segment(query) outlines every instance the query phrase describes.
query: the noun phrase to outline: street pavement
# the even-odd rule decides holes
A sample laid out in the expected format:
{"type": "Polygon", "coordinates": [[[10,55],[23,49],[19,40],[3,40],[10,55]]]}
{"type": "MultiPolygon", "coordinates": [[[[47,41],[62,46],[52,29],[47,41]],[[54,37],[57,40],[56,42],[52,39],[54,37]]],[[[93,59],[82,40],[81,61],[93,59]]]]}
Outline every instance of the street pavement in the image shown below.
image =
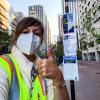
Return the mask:
{"type": "MultiPolygon", "coordinates": [[[[100,100],[100,62],[85,62],[79,61],[79,69],[78,67],[79,73],[79,81],[75,81],[75,88],[76,100],[100,100]]],[[[66,81],[66,84],[68,88],[69,96],[70,94],[70,84],[69,86],[70,82],[68,81],[66,81]]]]}

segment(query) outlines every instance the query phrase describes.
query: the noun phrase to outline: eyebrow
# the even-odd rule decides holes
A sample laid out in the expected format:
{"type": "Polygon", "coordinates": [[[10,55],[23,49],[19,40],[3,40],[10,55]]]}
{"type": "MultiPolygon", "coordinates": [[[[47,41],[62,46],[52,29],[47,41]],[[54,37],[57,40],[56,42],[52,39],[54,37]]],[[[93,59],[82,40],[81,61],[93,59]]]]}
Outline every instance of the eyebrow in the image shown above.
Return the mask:
{"type": "Polygon", "coordinates": [[[34,31],[38,31],[41,32],[40,29],[34,29],[34,31]]]}
{"type": "Polygon", "coordinates": [[[24,29],[21,31],[26,31],[27,30],[28,31],[29,30],[28,27],[24,29]]]}

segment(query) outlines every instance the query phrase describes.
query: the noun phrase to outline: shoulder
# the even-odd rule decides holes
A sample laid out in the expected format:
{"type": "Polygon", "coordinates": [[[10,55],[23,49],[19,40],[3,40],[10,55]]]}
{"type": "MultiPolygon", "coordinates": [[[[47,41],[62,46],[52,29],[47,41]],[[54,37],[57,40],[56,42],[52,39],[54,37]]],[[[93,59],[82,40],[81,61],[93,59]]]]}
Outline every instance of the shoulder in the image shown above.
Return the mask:
{"type": "Polygon", "coordinates": [[[4,99],[8,97],[8,92],[9,88],[8,79],[7,73],[5,71],[1,66],[0,64],[0,100],[6,100],[4,99]]]}
{"type": "Polygon", "coordinates": [[[6,76],[7,77],[9,81],[9,86],[11,84],[12,72],[12,66],[7,56],[8,55],[4,55],[0,56],[0,74],[2,74],[2,76],[6,76]]]}
{"type": "Polygon", "coordinates": [[[0,64],[0,77],[3,77],[1,78],[0,78],[1,80],[4,76],[4,78],[7,78],[7,74],[3,68],[2,68],[0,64]]]}

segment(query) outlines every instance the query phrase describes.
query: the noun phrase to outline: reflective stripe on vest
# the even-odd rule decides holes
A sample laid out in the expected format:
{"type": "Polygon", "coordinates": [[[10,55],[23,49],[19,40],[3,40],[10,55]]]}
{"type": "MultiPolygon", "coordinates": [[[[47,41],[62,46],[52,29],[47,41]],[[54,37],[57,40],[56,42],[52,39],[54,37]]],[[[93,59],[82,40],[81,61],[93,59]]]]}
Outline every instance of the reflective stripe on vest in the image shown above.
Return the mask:
{"type": "Polygon", "coordinates": [[[9,63],[8,59],[5,59],[7,58],[3,55],[4,56],[0,56],[0,64],[2,68],[3,68],[6,73],[8,77],[8,80],[9,88],[11,83],[12,78],[11,80],[12,76],[12,66],[10,62],[9,63]]]}
{"type": "MultiPolygon", "coordinates": [[[[25,83],[25,82],[22,77],[20,73],[19,66],[11,54],[9,54],[9,56],[12,61],[13,62],[16,73],[17,78],[18,80],[19,88],[16,89],[19,89],[20,94],[19,92],[20,97],[14,97],[18,99],[15,100],[31,100],[29,99],[34,100],[47,100],[47,97],[44,93],[44,87],[42,86],[42,82],[40,76],[37,76],[35,80],[34,81],[34,87],[32,91],[32,97],[30,97],[30,93],[26,84],[25,83]]],[[[7,62],[7,61],[3,59],[2,60],[2,58],[1,56],[0,63],[2,62],[2,66],[6,66],[4,67],[3,67],[6,72],[8,73],[7,76],[8,74],[8,76],[11,82],[11,75],[10,77],[11,74],[11,71],[8,71],[11,69],[7,66],[10,65],[12,64],[7,64],[9,65],[5,64],[4,65],[4,60],[6,64],[7,62]],[[6,68],[7,67],[7,70],[5,70],[6,68]],[[3,60],[3,63],[2,61],[3,60]],[[10,74],[10,76],[9,74],[10,73],[10,74]]]]}

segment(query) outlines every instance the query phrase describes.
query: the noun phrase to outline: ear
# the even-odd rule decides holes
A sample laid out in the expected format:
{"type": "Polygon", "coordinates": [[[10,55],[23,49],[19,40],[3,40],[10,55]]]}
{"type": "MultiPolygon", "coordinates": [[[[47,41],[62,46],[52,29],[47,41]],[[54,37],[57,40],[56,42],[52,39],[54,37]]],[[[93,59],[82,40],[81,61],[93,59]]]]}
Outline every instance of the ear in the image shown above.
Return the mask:
{"type": "Polygon", "coordinates": [[[13,33],[11,37],[12,39],[12,44],[15,44],[16,42],[16,35],[14,34],[13,33]]]}
{"type": "Polygon", "coordinates": [[[43,38],[41,38],[41,45],[43,42],[43,38]]]}
{"type": "Polygon", "coordinates": [[[12,44],[16,44],[17,38],[18,40],[19,35],[13,34],[12,35],[12,44]]]}
{"type": "Polygon", "coordinates": [[[44,40],[43,37],[41,37],[41,46],[44,40]]]}

